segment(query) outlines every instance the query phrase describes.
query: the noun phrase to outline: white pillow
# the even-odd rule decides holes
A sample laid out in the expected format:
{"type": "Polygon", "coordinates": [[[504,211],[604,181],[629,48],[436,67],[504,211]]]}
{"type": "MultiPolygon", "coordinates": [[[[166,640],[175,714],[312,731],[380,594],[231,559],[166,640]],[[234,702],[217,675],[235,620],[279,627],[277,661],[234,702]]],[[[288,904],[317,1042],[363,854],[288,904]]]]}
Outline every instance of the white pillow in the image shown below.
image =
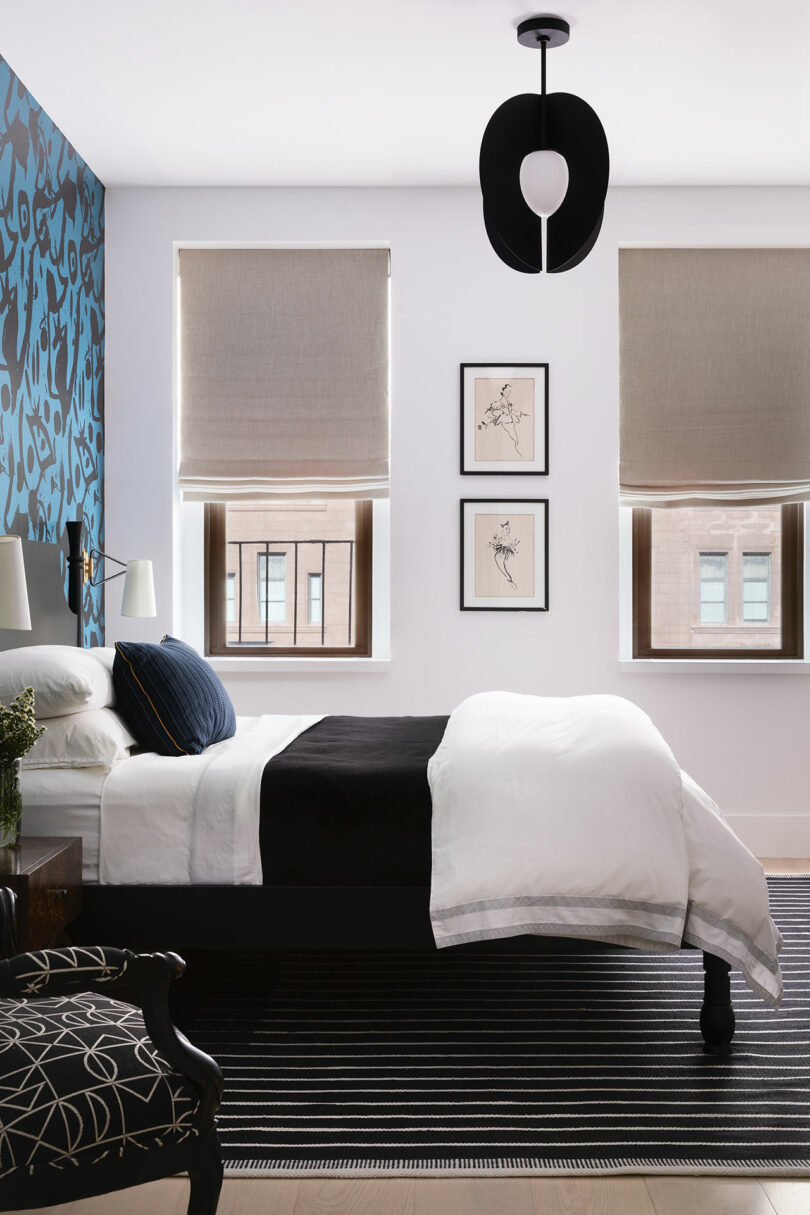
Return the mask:
{"type": "Polygon", "coordinates": [[[56,768],[75,768],[101,766],[109,769],[119,760],[127,757],[135,741],[120,717],[112,710],[104,708],[47,719],[46,731],[22,759],[23,769],[56,768]]]}
{"type": "Polygon", "coordinates": [[[112,679],[113,649],[88,649],[59,645],[43,645],[0,651],[0,703],[7,704],[27,686],[33,686],[35,694],[35,711],[38,718],[56,717],[85,710],[112,706],[115,702],[112,679]]]}

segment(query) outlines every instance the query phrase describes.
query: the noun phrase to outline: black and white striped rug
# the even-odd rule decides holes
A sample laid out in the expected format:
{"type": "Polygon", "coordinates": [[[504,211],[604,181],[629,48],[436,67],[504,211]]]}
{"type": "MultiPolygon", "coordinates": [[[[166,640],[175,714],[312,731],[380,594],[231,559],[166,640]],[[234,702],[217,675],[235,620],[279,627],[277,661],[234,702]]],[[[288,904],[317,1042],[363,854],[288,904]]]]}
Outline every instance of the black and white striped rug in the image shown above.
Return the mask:
{"type": "Polygon", "coordinates": [[[702,993],[702,955],[696,950],[667,955],[581,949],[567,955],[504,953],[345,953],[255,955],[196,1002],[188,1027],[192,1040],[219,1059],[227,1082],[219,1123],[227,1170],[231,1175],[535,1175],[643,1172],[810,1174],[810,877],[771,877],[772,912],[784,936],[785,1000],[780,1011],[771,1011],[735,977],[732,990],[738,1025],[732,1057],[719,1061],[703,1054],[698,1022],[702,993]]]}

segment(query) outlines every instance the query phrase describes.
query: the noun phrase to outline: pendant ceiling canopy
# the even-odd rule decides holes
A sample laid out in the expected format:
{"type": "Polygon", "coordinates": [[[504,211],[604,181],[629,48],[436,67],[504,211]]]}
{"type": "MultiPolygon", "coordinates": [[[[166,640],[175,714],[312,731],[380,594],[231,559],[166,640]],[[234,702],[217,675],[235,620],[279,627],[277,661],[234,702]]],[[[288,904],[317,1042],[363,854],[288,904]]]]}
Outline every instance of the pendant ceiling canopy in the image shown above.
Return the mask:
{"type": "Polygon", "coordinates": [[[495,111],[485,130],[481,146],[479,168],[486,232],[496,253],[511,268],[526,273],[539,273],[543,268],[543,219],[529,204],[521,184],[521,168],[526,157],[536,152],[555,152],[563,158],[568,168],[568,186],[560,206],[546,219],[546,269],[550,274],[572,269],[588,255],[600,232],[609,177],[609,151],[604,129],[594,110],[582,99],[569,93],[546,93],[546,50],[567,43],[570,32],[568,23],[558,17],[541,16],[522,21],[517,30],[518,43],[541,51],[541,93],[513,96],[495,111]]]}

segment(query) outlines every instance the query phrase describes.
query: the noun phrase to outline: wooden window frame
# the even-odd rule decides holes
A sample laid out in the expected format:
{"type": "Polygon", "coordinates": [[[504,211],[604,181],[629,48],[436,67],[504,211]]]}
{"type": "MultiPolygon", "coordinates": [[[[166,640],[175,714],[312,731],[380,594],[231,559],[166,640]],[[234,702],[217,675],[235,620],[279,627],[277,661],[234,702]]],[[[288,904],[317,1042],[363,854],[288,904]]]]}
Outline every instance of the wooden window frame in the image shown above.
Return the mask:
{"type": "Polygon", "coordinates": [[[804,508],[802,503],[782,505],[781,535],[781,645],[779,649],[701,648],[655,648],[652,644],[652,508],[634,508],[632,527],[633,570],[633,658],[638,659],[692,659],[696,660],[803,659],[803,620],[804,508]]]}
{"type": "Polygon", "coordinates": [[[227,638],[225,582],[226,576],[226,505],[222,503],[206,503],[204,511],[204,566],[205,650],[208,657],[219,657],[306,658],[320,657],[339,658],[370,657],[372,630],[372,532],[373,502],[365,500],[355,502],[355,537],[353,567],[354,587],[354,645],[338,647],[320,646],[228,646],[227,638]]]}

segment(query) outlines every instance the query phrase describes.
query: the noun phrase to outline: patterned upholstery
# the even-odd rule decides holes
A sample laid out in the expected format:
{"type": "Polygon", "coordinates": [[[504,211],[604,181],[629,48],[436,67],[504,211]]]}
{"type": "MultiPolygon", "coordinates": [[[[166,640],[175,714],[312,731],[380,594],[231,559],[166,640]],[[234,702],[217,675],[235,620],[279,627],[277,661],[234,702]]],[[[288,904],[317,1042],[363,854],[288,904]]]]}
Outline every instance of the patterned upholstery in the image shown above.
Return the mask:
{"type": "Polygon", "coordinates": [[[31,996],[47,993],[47,988],[56,989],[61,993],[93,984],[110,982],[124,976],[128,963],[128,955],[120,949],[93,947],[72,947],[31,952],[0,962],[0,995],[31,996]]]}
{"type": "MultiPolygon", "coordinates": [[[[200,1103],[199,1093],[187,1079],[169,1067],[147,1035],[141,1010],[102,995],[86,993],[29,998],[0,998],[0,1180],[20,1171],[31,1174],[44,1169],[62,1169],[178,1143],[198,1133],[193,1123],[200,1103]]],[[[37,965],[44,953],[15,959],[40,973],[23,981],[36,986],[50,971],[37,965]]],[[[59,955],[111,953],[123,956],[120,951],[62,950],[45,952],[59,955]]]]}

